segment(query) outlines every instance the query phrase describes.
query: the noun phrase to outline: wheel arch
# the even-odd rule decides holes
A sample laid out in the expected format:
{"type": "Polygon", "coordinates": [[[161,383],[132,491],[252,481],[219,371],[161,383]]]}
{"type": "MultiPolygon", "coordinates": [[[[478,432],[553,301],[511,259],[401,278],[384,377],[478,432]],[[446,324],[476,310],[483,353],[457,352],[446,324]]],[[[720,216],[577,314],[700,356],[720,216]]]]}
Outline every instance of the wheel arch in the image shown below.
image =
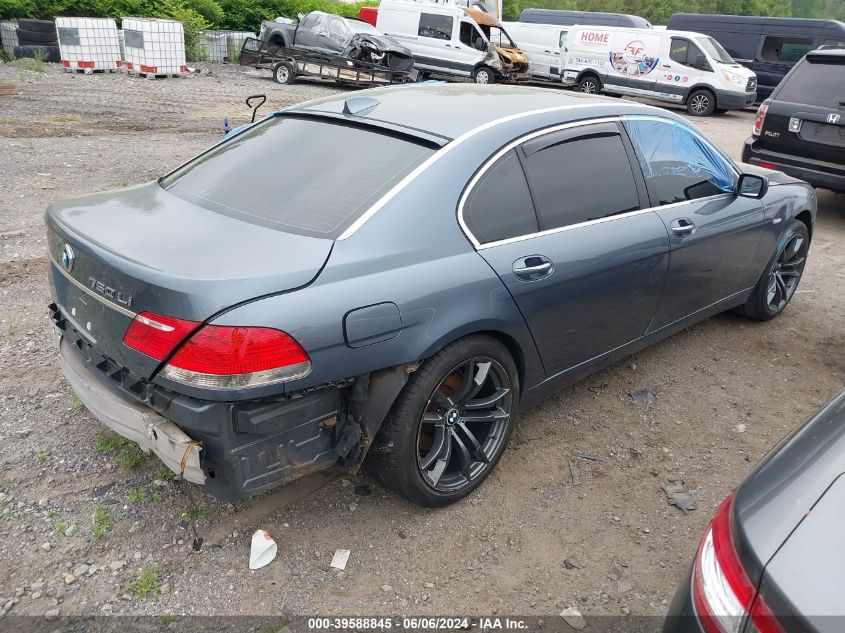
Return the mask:
{"type": "Polygon", "coordinates": [[[704,90],[710,93],[714,100],[714,111],[718,106],[718,98],[715,89],[711,86],[707,84],[697,84],[689,88],[682,102],[685,106],[687,104],[690,96],[695,92],[700,90],[704,90]]]}
{"type": "Polygon", "coordinates": [[[285,47],[289,47],[285,33],[281,31],[273,31],[267,39],[268,43],[279,46],[285,47]]]}
{"type": "Polygon", "coordinates": [[[589,76],[595,77],[599,81],[602,86],[604,85],[604,80],[597,70],[593,69],[586,69],[581,71],[578,75],[576,79],[576,84],[586,77],[589,76]]]}
{"type": "Polygon", "coordinates": [[[807,209],[806,209],[796,214],[795,219],[802,222],[806,226],[810,240],[812,243],[813,231],[813,221],[811,212],[807,209]]]}

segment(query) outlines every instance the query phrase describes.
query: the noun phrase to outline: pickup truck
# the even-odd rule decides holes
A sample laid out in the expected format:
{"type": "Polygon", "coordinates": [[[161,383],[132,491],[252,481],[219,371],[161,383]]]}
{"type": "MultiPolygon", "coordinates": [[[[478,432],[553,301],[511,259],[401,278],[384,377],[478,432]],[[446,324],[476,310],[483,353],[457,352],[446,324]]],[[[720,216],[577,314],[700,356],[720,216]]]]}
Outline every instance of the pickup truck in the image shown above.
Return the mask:
{"type": "Polygon", "coordinates": [[[396,71],[408,71],[413,68],[414,60],[411,51],[397,42],[393,38],[383,35],[367,22],[318,11],[314,11],[300,16],[299,22],[282,18],[272,21],[262,21],[260,39],[270,44],[279,46],[342,56],[351,59],[382,65],[396,71]]]}

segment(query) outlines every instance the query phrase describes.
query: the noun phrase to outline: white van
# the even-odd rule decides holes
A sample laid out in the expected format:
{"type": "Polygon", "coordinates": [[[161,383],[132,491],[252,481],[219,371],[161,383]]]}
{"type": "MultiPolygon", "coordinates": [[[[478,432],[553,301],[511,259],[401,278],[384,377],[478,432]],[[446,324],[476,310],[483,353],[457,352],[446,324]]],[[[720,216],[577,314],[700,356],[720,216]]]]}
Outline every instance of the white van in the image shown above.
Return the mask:
{"type": "Polygon", "coordinates": [[[557,25],[520,22],[502,22],[502,24],[516,44],[529,56],[529,74],[532,79],[548,80],[557,82],[561,82],[561,64],[566,43],[567,33],[571,27],[557,25]]]}
{"type": "Polygon", "coordinates": [[[689,113],[695,116],[707,116],[719,111],[744,108],[753,104],[756,98],[757,79],[753,72],[736,63],[712,37],[698,33],[668,30],[576,26],[571,28],[567,38],[567,49],[563,66],[563,82],[588,93],[601,92],[613,94],[640,96],[685,104],[689,113]]]}
{"type": "Polygon", "coordinates": [[[413,52],[416,67],[424,72],[441,75],[471,77],[477,83],[491,83],[503,79],[515,80],[526,77],[528,69],[528,56],[516,46],[497,20],[480,9],[405,0],[384,0],[379,4],[376,26],[379,31],[395,39],[413,52]]]}

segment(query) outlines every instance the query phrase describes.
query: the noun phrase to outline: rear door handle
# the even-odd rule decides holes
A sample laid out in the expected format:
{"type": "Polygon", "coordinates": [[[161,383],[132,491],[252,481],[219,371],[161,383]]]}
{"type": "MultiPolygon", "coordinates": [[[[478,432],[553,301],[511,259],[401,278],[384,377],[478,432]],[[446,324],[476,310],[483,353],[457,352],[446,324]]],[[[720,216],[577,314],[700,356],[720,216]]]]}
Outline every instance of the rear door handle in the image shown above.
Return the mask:
{"type": "Polygon", "coordinates": [[[695,224],[689,218],[679,218],[674,220],[673,220],[670,226],[670,230],[676,235],[680,237],[685,237],[693,235],[696,230],[695,224]]]}
{"type": "Polygon", "coordinates": [[[550,260],[544,256],[540,255],[531,255],[515,260],[512,269],[515,276],[522,281],[536,281],[550,276],[553,272],[553,266],[550,260]]]}

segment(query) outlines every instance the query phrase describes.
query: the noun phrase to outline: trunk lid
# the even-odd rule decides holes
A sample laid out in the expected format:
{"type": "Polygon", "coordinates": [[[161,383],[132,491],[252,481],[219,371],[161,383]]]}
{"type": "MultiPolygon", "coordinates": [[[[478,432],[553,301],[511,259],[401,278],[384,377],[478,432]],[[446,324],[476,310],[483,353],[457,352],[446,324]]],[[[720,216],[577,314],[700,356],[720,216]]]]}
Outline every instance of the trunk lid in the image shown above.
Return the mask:
{"type": "Polygon", "coordinates": [[[334,240],[293,234],[211,212],[165,191],[156,182],[117,192],[98,194],[51,205],[46,212],[52,293],[64,315],[98,352],[141,377],[148,378],[160,363],[122,344],[124,334],[135,314],[143,311],[203,322],[225,308],[264,295],[287,291],[309,284],[319,274],[331,251],[334,240]]]}

